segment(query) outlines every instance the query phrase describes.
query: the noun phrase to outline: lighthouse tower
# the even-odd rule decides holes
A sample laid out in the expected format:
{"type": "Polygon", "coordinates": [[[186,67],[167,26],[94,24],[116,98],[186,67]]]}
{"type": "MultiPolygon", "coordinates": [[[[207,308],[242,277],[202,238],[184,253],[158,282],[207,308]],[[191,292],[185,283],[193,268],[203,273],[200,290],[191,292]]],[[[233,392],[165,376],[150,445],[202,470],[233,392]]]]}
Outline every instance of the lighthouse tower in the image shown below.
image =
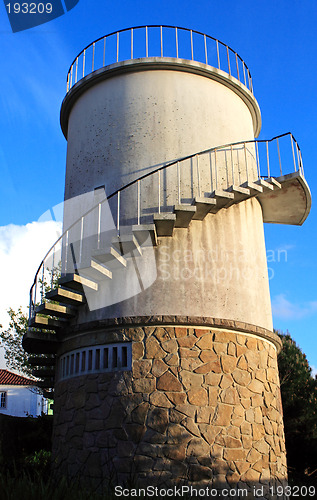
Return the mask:
{"type": "Polygon", "coordinates": [[[24,336],[24,345],[45,388],[55,387],[53,451],[55,474],[84,478],[100,485],[123,484],[132,479],[139,485],[190,485],[194,487],[230,488],[261,489],[263,498],[273,498],[273,491],[287,481],[286,458],[277,359],[282,343],[273,331],[263,223],[302,224],[310,211],[310,193],[304,177],[300,148],[291,133],[267,140],[256,140],[261,128],[261,116],[247,65],[234,50],[212,37],[192,30],[163,26],[146,26],[114,32],[92,43],[77,56],[68,72],[67,91],[61,107],[61,126],[68,143],[65,189],[64,233],[42,261],[31,290],[30,331],[24,336]],[[51,268],[50,291],[43,289],[43,278],[51,268]],[[59,263],[62,271],[57,284],[54,278],[59,263]]]}

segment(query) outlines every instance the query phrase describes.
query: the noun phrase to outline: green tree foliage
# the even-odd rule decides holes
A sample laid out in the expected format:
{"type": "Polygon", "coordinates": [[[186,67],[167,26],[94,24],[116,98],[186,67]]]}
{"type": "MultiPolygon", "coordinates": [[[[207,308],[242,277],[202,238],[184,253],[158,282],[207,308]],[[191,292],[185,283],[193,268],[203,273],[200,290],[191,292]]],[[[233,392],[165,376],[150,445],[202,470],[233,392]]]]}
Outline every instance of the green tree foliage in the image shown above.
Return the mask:
{"type": "Polygon", "coordinates": [[[5,360],[8,368],[16,370],[28,376],[31,375],[31,367],[28,362],[28,356],[22,347],[22,338],[28,327],[28,316],[23,312],[21,306],[16,312],[11,308],[7,311],[10,317],[9,328],[5,330],[0,324],[0,346],[4,348],[5,352],[5,360]]]}
{"type": "MultiPolygon", "coordinates": [[[[25,375],[30,376],[32,373],[32,368],[28,361],[28,355],[24,350],[22,346],[22,341],[23,335],[28,331],[28,315],[22,311],[22,306],[16,311],[11,308],[7,311],[10,317],[9,328],[5,330],[0,324],[0,346],[4,348],[7,368],[16,370],[25,375]]],[[[58,287],[58,281],[61,275],[61,261],[52,269],[46,269],[44,276],[38,280],[41,291],[41,300],[44,300],[45,294],[53,288],[58,287]]]]}
{"type": "Polygon", "coordinates": [[[288,332],[285,334],[277,331],[283,343],[283,348],[278,358],[282,400],[283,404],[284,422],[286,444],[289,473],[295,484],[303,483],[308,484],[312,484],[316,483],[317,477],[317,381],[312,375],[306,356],[291,337],[288,332]]]}

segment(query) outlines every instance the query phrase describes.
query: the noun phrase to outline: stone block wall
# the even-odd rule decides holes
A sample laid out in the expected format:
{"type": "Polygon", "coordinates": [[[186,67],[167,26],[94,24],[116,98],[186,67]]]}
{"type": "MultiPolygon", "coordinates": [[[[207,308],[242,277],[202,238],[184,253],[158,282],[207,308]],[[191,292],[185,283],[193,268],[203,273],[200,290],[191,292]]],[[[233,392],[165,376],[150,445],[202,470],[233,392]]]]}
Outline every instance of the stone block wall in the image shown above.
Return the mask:
{"type": "Polygon", "coordinates": [[[117,326],[107,331],[108,343],[131,340],[132,344],[132,371],[92,374],[57,382],[56,387],[53,460],[57,474],[91,479],[99,484],[123,484],[130,480],[136,484],[160,486],[182,484],[223,488],[245,487],[251,492],[254,486],[264,486],[264,498],[273,499],[268,490],[269,486],[284,485],[287,475],[282,411],[280,394],[276,347],[271,340],[255,333],[215,327],[182,325],[168,326],[151,324],[146,326],[117,326]]]}

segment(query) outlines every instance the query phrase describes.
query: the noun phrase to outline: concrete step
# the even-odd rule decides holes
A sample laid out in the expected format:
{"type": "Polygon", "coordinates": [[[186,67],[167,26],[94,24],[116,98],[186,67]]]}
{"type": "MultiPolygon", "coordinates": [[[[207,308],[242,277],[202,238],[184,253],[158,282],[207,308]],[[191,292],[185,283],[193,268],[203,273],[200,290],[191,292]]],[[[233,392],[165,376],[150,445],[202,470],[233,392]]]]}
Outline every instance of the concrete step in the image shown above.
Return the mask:
{"type": "Polygon", "coordinates": [[[94,291],[98,291],[98,283],[88,278],[86,278],[75,273],[71,273],[73,274],[67,274],[63,277],[59,279],[58,283],[67,289],[71,289],[77,291],[82,291],[83,287],[84,286],[94,291]]]}
{"type": "Polygon", "coordinates": [[[29,356],[28,359],[29,364],[33,366],[37,366],[40,367],[45,366],[49,366],[54,367],[56,363],[56,361],[55,357],[41,356],[29,356]]]}
{"type": "Polygon", "coordinates": [[[76,309],[66,305],[58,304],[49,302],[45,302],[37,307],[36,306],[35,312],[38,313],[45,314],[62,318],[67,319],[74,317],[77,313],[76,309]]]}
{"type": "Polygon", "coordinates": [[[112,245],[123,257],[127,254],[131,254],[133,251],[134,255],[138,255],[136,254],[142,255],[142,250],[137,239],[134,234],[124,234],[126,235],[121,235],[113,238],[112,241],[112,245]]]}
{"type": "Polygon", "coordinates": [[[78,291],[71,290],[61,287],[57,287],[59,288],[54,289],[50,292],[46,294],[46,298],[55,301],[59,302],[63,304],[69,304],[75,306],[80,306],[86,302],[84,294],[78,291]]]}
{"type": "Polygon", "coordinates": [[[263,187],[250,181],[246,181],[246,182],[241,185],[241,186],[250,190],[250,196],[255,196],[263,192],[263,187]]]}
{"type": "Polygon", "coordinates": [[[281,189],[282,187],[282,185],[273,177],[269,177],[265,180],[273,185],[274,190],[281,189]]]}
{"type": "Polygon", "coordinates": [[[174,212],[176,215],[175,228],[187,228],[196,212],[196,207],[192,205],[180,204],[174,206],[174,212]]]}
{"type": "Polygon", "coordinates": [[[192,204],[196,207],[196,211],[192,219],[195,220],[203,220],[209,212],[210,213],[216,213],[217,209],[217,201],[215,198],[197,197],[193,200],[192,204]]]}
{"type": "Polygon", "coordinates": [[[273,185],[261,178],[257,180],[254,183],[260,186],[262,186],[263,190],[263,192],[270,191],[272,191],[274,189],[273,185]]]}
{"type": "Polygon", "coordinates": [[[233,185],[228,188],[228,192],[229,192],[234,194],[234,203],[238,203],[250,197],[250,190],[247,188],[241,186],[233,185]]]}
{"type": "Polygon", "coordinates": [[[97,281],[107,279],[112,279],[112,272],[106,266],[99,262],[93,259],[86,263],[81,263],[77,265],[77,269],[80,274],[93,279],[97,281]]]}
{"type": "Polygon", "coordinates": [[[157,214],[154,214],[153,218],[156,229],[156,231],[158,236],[172,236],[176,221],[176,214],[168,213],[161,213],[157,214]]]}
{"type": "Polygon", "coordinates": [[[218,189],[211,193],[210,197],[216,200],[217,204],[217,209],[226,208],[231,205],[233,200],[234,200],[234,194],[224,190],[218,189]]]}
{"type": "Polygon", "coordinates": [[[123,266],[126,267],[127,265],[127,260],[113,247],[111,246],[106,248],[94,250],[92,252],[92,258],[98,262],[106,265],[109,270],[113,270],[114,268],[123,266]]]}
{"type": "Polygon", "coordinates": [[[32,330],[28,330],[24,335],[22,341],[22,345],[25,351],[31,354],[56,354],[57,351],[60,345],[55,334],[47,332],[37,332],[32,330]]]}
{"type": "Polygon", "coordinates": [[[155,224],[141,224],[139,225],[133,225],[132,227],[132,231],[136,238],[139,244],[139,245],[144,246],[157,246],[158,242],[157,241],[157,236],[155,224]]]}
{"type": "Polygon", "coordinates": [[[56,331],[61,329],[65,327],[67,325],[67,321],[59,320],[51,318],[37,314],[36,313],[34,317],[30,319],[29,323],[29,327],[32,328],[50,330],[56,331]]]}

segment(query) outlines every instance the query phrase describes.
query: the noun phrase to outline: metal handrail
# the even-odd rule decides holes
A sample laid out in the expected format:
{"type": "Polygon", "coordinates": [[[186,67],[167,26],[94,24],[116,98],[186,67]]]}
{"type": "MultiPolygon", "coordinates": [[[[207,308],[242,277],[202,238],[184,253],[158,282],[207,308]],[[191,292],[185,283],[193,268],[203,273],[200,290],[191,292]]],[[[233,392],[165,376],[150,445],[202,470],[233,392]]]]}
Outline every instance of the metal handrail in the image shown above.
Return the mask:
{"type": "Polygon", "coordinates": [[[243,84],[253,93],[252,80],[250,70],[239,54],[226,44],[215,38],[198,31],[180,27],[167,25],[147,25],[127,28],[108,34],[97,39],[85,47],[76,57],[71,64],[67,76],[67,92],[79,81],[89,74],[110,64],[128,59],[132,60],[142,57],[152,57],[151,53],[160,58],[173,57],[205,63],[225,72],[230,76],[234,77],[243,84]],[[136,40],[136,31],[144,31],[144,39],[141,43],[141,51],[136,40]],[[157,53],[150,48],[155,41],[155,33],[159,29],[159,41],[157,53]],[[129,50],[127,47],[127,40],[124,44],[120,43],[120,34],[122,42],[123,33],[130,32],[129,50]],[[108,48],[111,37],[115,38],[112,53],[108,48]],[[180,40],[184,34],[189,34],[190,40],[180,40]],[[120,57],[120,49],[124,46],[124,55],[120,57]],[[171,31],[173,40],[171,42],[171,31]]]}
{"type": "MultiPolygon", "coordinates": [[[[120,200],[121,194],[133,185],[137,185],[137,224],[140,225],[140,206],[139,202],[141,181],[158,173],[158,211],[160,214],[161,208],[161,172],[176,165],[177,169],[178,189],[178,200],[180,203],[180,165],[188,160],[196,158],[198,185],[198,195],[201,196],[201,181],[199,171],[199,158],[206,154],[214,153],[215,157],[214,176],[212,175],[211,184],[216,190],[218,186],[217,157],[222,152],[228,150],[231,161],[231,165],[228,166],[226,172],[228,184],[239,184],[235,182],[236,175],[233,160],[233,151],[242,151],[246,159],[248,145],[254,144],[255,155],[254,160],[256,164],[257,178],[267,178],[272,176],[272,166],[270,162],[270,156],[272,159],[272,151],[269,150],[269,145],[275,141],[276,145],[275,157],[277,154],[278,173],[275,177],[283,176],[280,146],[281,147],[280,139],[290,137],[291,154],[289,160],[294,164],[294,172],[299,172],[304,176],[302,159],[300,147],[292,134],[289,132],[275,137],[268,140],[253,140],[231,143],[211,148],[174,160],[155,169],[135,179],[108,195],[103,201],[98,203],[91,208],[77,220],[68,227],[50,248],[41,262],[36,272],[33,283],[30,289],[30,318],[32,317],[36,301],[32,296],[35,289],[35,295],[40,272],[42,271],[42,279],[41,283],[43,288],[45,266],[45,262],[57,245],[60,244],[65,236],[68,243],[69,231],[80,223],[83,229],[84,219],[95,210],[98,208],[100,215],[100,206],[104,203],[117,196],[117,231],[120,235],[120,200]],[[266,159],[266,174],[261,176],[261,156],[259,146],[263,145],[264,149],[262,167],[266,159]]],[[[251,181],[256,179],[248,179],[248,172],[246,172],[247,180],[251,181]]],[[[44,294],[42,290],[41,296],[43,301],[44,294]]],[[[81,229],[81,235],[84,233],[81,229]]]]}

